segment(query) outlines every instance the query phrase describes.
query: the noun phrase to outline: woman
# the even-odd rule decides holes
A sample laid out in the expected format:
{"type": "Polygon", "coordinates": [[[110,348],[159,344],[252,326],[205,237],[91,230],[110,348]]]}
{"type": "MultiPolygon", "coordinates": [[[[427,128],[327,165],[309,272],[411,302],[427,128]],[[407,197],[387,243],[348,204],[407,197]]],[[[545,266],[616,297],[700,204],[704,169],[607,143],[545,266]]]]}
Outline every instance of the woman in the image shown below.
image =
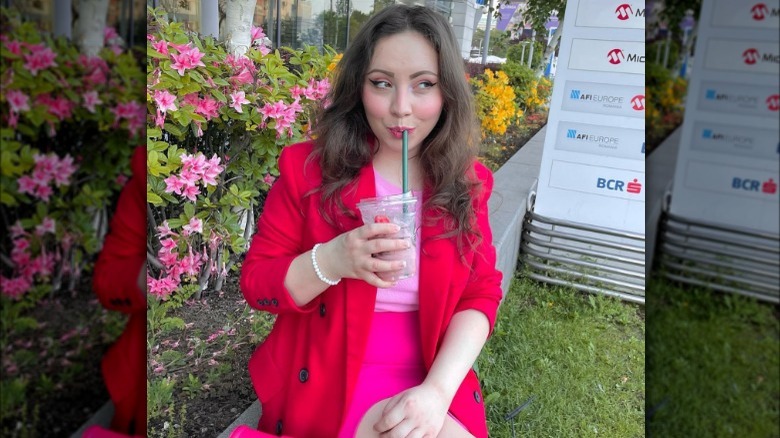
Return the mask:
{"type": "Polygon", "coordinates": [[[472,99],[455,39],[446,18],[426,8],[395,5],[381,11],[364,25],[338,65],[327,108],[318,116],[315,141],[285,147],[279,161],[280,176],[270,191],[242,269],[241,288],[250,306],[278,314],[274,329],[250,360],[249,371],[262,406],[261,431],[296,437],[349,437],[356,436],[411,437],[434,436],[487,436],[485,413],[477,377],[471,368],[493,326],[502,294],[488,219],[487,201],[492,189],[492,174],[475,160],[476,132],[472,99]],[[411,244],[408,240],[382,238],[399,230],[391,223],[362,223],[355,204],[362,199],[401,192],[402,131],[408,131],[408,177],[410,189],[423,201],[418,207],[418,275],[395,283],[382,280],[377,274],[401,270],[403,262],[377,259],[377,253],[403,250],[411,244]]]}
{"type": "MultiPolygon", "coordinates": [[[[119,201],[94,270],[93,287],[102,305],[107,309],[129,314],[129,319],[123,333],[107,352],[102,361],[102,371],[105,383],[114,406],[114,414],[111,424],[111,431],[129,435],[146,436],[146,202],[146,146],[140,146],[135,149],[131,162],[132,176],[120,194],[119,201]]],[[[97,438],[101,437],[120,436],[102,432],[97,428],[93,428],[83,436],[97,438]]]]}

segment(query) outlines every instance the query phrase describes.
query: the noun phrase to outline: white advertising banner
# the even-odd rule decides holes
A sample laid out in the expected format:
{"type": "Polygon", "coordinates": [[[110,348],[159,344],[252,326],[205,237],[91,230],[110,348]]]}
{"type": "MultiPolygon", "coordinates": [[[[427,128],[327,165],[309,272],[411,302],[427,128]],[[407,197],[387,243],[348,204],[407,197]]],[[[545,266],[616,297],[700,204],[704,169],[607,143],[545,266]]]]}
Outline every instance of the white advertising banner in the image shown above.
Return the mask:
{"type": "Polygon", "coordinates": [[[776,30],[780,29],[780,0],[761,0],[756,2],[734,1],[720,1],[715,4],[714,12],[712,16],[711,26],[716,28],[727,27],[736,27],[750,29],[772,29],[776,30]]]}
{"type": "MultiPolygon", "coordinates": [[[[753,73],[774,75],[776,78],[780,71],[780,47],[778,47],[777,40],[768,40],[762,41],[744,40],[714,39],[707,40],[704,63],[704,68],[712,70],[730,71],[749,74],[753,73]]],[[[732,35],[737,32],[731,31],[732,35]]]]}
{"type": "Polygon", "coordinates": [[[560,60],[554,83],[534,211],[546,217],[644,235],[645,218],[644,141],[645,92],[644,83],[645,58],[644,43],[645,11],[644,2],[589,0],[568,0],[559,53],[560,60]]]}
{"type": "Polygon", "coordinates": [[[580,0],[576,18],[576,26],[581,27],[614,28],[645,29],[645,6],[644,1],[638,2],[591,0],[580,0]]]}
{"type": "Polygon", "coordinates": [[[627,73],[644,76],[645,71],[645,42],[640,42],[587,39],[572,39],[568,68],[575,70],[585,70],[599,72],[627,73]]]}
{"type": "Polygon", "coordinates": [[[778,81],[780,53],[778,1],[738,2],[727,0],[713,0],[702,4],[696,49],[696,69],[689,82],[685,114],[670,206],[671,213],[684,218],[780,235],[780,193],[777,187],[780,180],[780,85],[778,81]]]}

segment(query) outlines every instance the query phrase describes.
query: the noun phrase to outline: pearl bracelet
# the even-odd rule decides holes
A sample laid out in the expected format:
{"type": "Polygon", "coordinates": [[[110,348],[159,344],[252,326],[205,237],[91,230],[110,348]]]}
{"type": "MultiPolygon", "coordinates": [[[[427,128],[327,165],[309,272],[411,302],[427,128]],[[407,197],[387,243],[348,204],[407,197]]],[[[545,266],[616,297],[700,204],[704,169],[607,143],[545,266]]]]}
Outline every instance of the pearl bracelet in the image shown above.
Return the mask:
{"type": "Polygon", "coordinates": [[[323,244],[317,242],[312,249],[311,253],[311,257],[312,265],[317,276],[321,281],[331,286],[337,285],[341,280],[331,280],[324,276],[319,267],[316,258],[316,252],[318,248],[323,244]]]}

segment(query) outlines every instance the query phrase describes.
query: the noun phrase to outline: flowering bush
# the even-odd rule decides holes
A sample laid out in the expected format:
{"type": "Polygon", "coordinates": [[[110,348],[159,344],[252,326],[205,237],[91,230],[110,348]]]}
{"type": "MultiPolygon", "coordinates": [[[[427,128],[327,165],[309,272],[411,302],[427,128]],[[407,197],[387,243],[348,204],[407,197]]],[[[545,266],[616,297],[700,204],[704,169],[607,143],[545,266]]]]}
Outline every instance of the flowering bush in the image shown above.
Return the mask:
{"type": "Polygon", "coordinates": [[[648,85],[646,89],[646,134],[647,140],[646,153],[649,153],[659,144],[678,126],[682,123],[685,99],[687,92],[687,81],[679,77],[674,77],[664,68],[651,62],[648,66],[648,85]]]}
{"type": "Polygon", "coordinates": [[[134,57],[116,45],[116,32],[108,28],[105,35],[109,46],[96,57],[85,57],[75,45],[64,39],[52,39],[41,34],[32,23],[22,23],[19,17],[3,8],[1,15],[0,57],[4,67],[0,80],[0,117],[3,127],[0,131],[0,201],[6,214],[2,217],[0,288],[5,296],[18,300],[33,288],[56,291],[67,278],[71,289],[94,253],[99,249],[106,226],[106,209],[121,188],[133,146],[143,139],[139,135],[144,125],[144,109],[139,100],[143,75],[134,57]]]}
{"type": "Polygon", "coordinates": [[[552,84],[549,79],[542,77],[537,77],[537,73],[529,67],[513,62],[507,62],[502,67],[502,71],[505,72],[509,79],[509,83],[512,87],[515,93],[517,103],[521,110],[527,113],[536,113],[544,110],[549,100],[552,90],[552,84]]]}
{"type": "Polygon", "coordinates": [[[494,72],[487,68],[483,74],[470,80],[474,90],[477,113],[484,133],[502,135],[506,132],[507,127],[518,117],[522,115],[522,111],[518,109],[515,103],[515,94],[505,73],[501,71],[494,72]]]}
{"type": "Polygon", "coordinates": [[[328,76],[333,67],[335,53],[327,47],[323,55],[313,46],[300,50],[272,51],[263,45],[264,35],[261,28],[252,28],[253,44],[246,54],[238,56],[226,52],[223,43],[186,31],[180,23],[170,23],[160,9],[149,12],[147,43],[147,161],[148,174],[147,197],[150,207],[148,235],[157,260],[148,280],[149,292],[163,300],[184,284],[198,284],[197,297],[210,284],[219,291],[227,273],[245,250],[264,194],[278,175],[277,158],[283,146],[307,139],[309,123],[316,106],[321,103],[330,86],[328,76]]]}

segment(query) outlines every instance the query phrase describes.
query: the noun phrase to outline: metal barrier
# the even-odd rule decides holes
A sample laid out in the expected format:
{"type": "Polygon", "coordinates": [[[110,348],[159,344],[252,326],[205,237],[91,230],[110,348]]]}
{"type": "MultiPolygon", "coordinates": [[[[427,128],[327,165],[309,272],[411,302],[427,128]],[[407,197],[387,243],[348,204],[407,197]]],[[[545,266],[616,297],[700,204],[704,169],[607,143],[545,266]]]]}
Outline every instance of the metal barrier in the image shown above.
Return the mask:
{"type": "Polygon", "coordinates": [[[719,291],[739,294],[774,303],[780,303],[780,236],[734,227],[730,227],[682,218],[670,213],[666,202],[661,221],[660,245],[658,251],[660,273],[671,280],[709,288],[719,291]]]}
{"type": "Polygon", "coordinates": [[[521,243],[521,261],[528,269],[528,275],[536,280],[553,284],[569,286],[586,292],[599,293],[620,298],[627,301],[644,304],[645,278],[645,239],[643,235],[551,218],[540,215],[532,211],[536,193],[532,191],[528,199],[528,206],[523,225],[521,243]]]}

